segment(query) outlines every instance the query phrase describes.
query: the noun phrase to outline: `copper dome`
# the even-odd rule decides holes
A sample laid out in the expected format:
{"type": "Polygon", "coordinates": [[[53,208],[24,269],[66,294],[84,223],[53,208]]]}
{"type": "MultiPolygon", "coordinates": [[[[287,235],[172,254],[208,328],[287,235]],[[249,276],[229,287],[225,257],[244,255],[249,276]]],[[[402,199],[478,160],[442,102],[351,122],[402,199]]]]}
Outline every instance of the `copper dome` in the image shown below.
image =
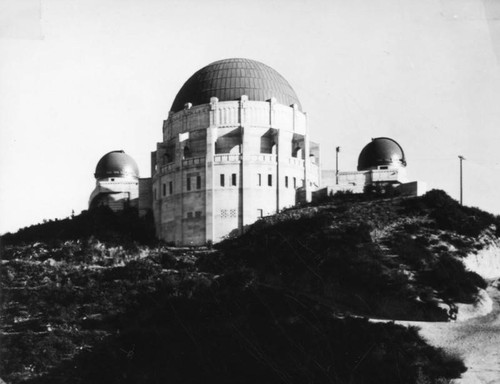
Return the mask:
{"type": "Polygon", "coordinates": [[[406,161],[403,149],[396,141],[390,138],[381,137],[374,139],[364,147],[359,156],[358,163],[358,171],[367,170],[377,168],[380,166],[406,166],[406,161]]]}
{"type": "Polygon", "coordinates": [[[96,167],[95,173],[94,175],[96,179],[115,177],[128,177],[139,178],[139,171],[136,163],[133,158],[128,155],[122,150],[110,152],[103,156],[99,161],[96,167]]]}
{"type": "Polygon", "coordinates": [[[300,110],[301,105],[293,89],[283,76],[270,67],[262,63],[252,60],[240,58],[233,58],[214,62],[199,70],[187,80],[178,93],[171,107],[171,111],[176,112],[184,109],[185,104],[190,103],[194,106],[211,102],[210,97],[216,97],[221,101],[237,100],[243,95],[247,95],[249,100],[264,101],[274,98],[283,105],[297,104],[300,110]]]}

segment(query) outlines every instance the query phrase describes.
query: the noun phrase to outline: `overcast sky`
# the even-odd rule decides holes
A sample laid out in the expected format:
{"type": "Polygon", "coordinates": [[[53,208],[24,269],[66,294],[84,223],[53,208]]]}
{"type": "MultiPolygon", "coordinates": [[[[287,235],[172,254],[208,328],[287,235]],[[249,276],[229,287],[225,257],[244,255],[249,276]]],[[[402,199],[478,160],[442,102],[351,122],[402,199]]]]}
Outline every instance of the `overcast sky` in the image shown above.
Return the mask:
{"type": "Polygon", "coordinates": [[[454,199],[459,197],[459,155],[464,155],[464,202],[500,215],[500,66],[500,0],[263,0],[241,1],[219,0],[95,0],[0,0],[0,233],[40,222],[44,219],[63,218],[87,208],[88,198],[95,184],[93,173],[100,157],[111,150],[123,149],[137,161],[142,177],[150,177],[150,153],[161,139],[162,125],[178,90],[195,71],[218,59],[242,57],[260,61],[274,68],[286,78],[295,90],[308,116],[312,140],[321,143],[323,169],[334,168],[334,147],[341,146],[340,170],[355,170],[359,153],[372,137],[388,136],[398,141],[406,151],[409,179],[426,181],[430,188],[445,189],[454,199]]]}

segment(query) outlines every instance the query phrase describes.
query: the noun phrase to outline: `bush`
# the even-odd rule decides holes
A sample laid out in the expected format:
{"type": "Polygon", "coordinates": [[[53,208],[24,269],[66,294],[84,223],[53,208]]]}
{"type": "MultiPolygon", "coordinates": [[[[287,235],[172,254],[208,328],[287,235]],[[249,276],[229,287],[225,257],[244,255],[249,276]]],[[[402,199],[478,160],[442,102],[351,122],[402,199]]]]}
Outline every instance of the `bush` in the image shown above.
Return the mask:
{"type": "Polygon", "coordinates": [[[46,222],[21,229],[14,234],[8,233],[2,236],[2,241],[6,244],[20,244],[34,242],[44,242],[51,246],[57,246],[59,242],[67,240],[87,239],[93,237],[101,241],[114,242],[125,246],[130,245],[137,241],[143,244],[151,244],[155,243],[153,214],[149,211],[144,217],[140,217],[136,208],[129,208],[119,212],[113,212],[109,207],[103,206],[82,213],[71,218],[46,222]]]}
{"type": "Polygon", "coordinates": [[[487,283],[478,274],[466,270],[462,262],[447,254],[443,254],[439,258],[437,262],[433,264],[430,270],[421,273],[421,279],[422,281],[440,292],[445,299],[455,302],[471,303],[475,302],[479,288],[487,288],[487,283]]]}
{"type": "Polygon", "coordinates": [[[368,382],[387,383],[416,383],[421,377],[432,381],[459,377],[465,368],[459,361],[425,344],[415,329],[391,324],[374,324],[365,319],[334,319],[329,308],[315,305],[308,300],[280,290],[250,286],[237,288],[234,281],[220,281],[217,288],[211,286],[192,291],[191,297],[155,295],[138,301],[138,305],[119,319],[118,332],[93,348],[92,352],[85,352],[41,378],[33,380],[31,384],[80,382],[105,383],[153,383],[157,382],[184,383],[214,382],[223,383],[283,383],[342,383],[363,384],[368,382]]]}
{"type": "Polygon", "coordinates": [[[431,190],[421,197],[405,200],[405,207],[407,212],[416,212],[421,214],[426,211],[430,212],[430,217],[435,220],[436,226],[440,229],[454,231],[462,235],[476,237],[483,231],[492,225],[496,226],[497,230],[497,235],[499,235],[500,219],[491,214],[474,207],[461,206],[457,201],[453,199],[441,190],[431,190]]]}

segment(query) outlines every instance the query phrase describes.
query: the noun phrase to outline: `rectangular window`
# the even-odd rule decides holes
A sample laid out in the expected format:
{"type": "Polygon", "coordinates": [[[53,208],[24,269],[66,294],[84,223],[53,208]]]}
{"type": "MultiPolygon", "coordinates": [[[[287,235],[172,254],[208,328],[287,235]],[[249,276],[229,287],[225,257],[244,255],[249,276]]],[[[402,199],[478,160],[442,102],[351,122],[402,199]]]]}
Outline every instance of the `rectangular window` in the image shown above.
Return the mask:
{"type": "Polygon", "coordinates": [[[225,185],[225,176],[226,175],[222,174],[220,176],[220,186],[224,187],[225,185]]]}
{"type": "Polygon", "coordinates": [[[293,188],[296,189],[297,188],[296,177],[293,177],[293,188]]]}
{"type": "Polygon", "coordinates": [[[285,187],[288,188],[288,176],[285,176],[285,187]]]}
{"type": "Polygon", "coordinates": [[[268,174],[268,186],[272,186],[272,174],[268,174]]]}
{"type": "Polygon", "coordinates": [[[196,179],[196,189],[201,189],[201,176],[197,176],[196,179]]]}
{"type": "Polygon", "coordinates": [[[236,176],[237,176],[234,172],[232,175],[232,186],[236,186],[237,184],[237,180],[236,176]]]}
{"type": "Polygon", "coordinates": [[[162,185],[162,195],[165,196],[166,194],[166,185],[164,182],[162,185]]]}
{"type": "Polygon", "coordinates": [[[193,217],[193,212],[187,212],[187,217],[188,219],[192,219],[193,217]]]}
{"type": "Polygon", "coordinates": [[[171,180],[169,183],[169,194],[172,195],[173,193],[173,183],[171,180]]]}
{"type": "Polygon", "coordinates": [[[197,218],[201,218],[201,216],[202,212],[200,211],[196,211],[195,214],[196,219],[197,218]]]}
{"type": "Polygon", "coordinates": [[[262,184],[262,174],[259,173],[258,176],[258,186],[261,186],[262,184]]]}
{"type": "Polygon", "coordinates": [[[191,177],[187,177],[187,183],[186,187],[187,191],[190,191],[191,189],[191,177]]]}

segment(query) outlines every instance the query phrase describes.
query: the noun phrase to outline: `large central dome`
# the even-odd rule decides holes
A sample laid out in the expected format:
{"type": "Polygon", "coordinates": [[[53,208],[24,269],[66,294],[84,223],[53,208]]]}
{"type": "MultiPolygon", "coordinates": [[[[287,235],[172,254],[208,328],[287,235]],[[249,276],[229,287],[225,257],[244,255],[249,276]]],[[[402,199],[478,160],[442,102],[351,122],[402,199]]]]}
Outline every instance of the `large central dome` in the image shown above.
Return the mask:
{"type": "Polygon", "coordinates": [[[178,93],[171,107],[171,111],[177,112],[183,109],[186,103],[190,103],[194,106],[211,102],[210,97],[216,97],[221,101],[237,100],[243,95],[247,95],[250,100],[265,101],[275,97],[280,104],[288,105],[297,104],[301,110],[300,103],[293,89],[283,76],[267,65],[253,60],[238,58],[232,58],[214,62],[201,69],[188,79],[178,93]]]}

